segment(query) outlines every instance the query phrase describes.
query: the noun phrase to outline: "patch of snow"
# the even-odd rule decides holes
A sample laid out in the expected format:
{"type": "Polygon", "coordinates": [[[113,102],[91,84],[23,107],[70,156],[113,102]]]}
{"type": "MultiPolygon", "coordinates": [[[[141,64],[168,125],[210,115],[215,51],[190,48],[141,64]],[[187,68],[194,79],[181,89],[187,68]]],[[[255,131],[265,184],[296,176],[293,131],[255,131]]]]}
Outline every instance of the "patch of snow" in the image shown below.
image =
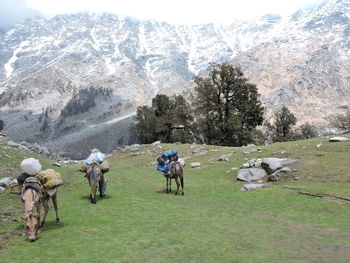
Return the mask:
{"type": "Polygon", "coordinates": [[[6,73],[6,77],[9,78],[11,76],[14,69],[13,70],[12,64],[14,64],[16,62],[17,58],[17,53],[18,53],[24,49],[22,48],[29,44],[29,41],[25,40],[26,41],[22,41],[16,50],[14,51],[12,56],[4,66],[5,71],[6,73]]]}

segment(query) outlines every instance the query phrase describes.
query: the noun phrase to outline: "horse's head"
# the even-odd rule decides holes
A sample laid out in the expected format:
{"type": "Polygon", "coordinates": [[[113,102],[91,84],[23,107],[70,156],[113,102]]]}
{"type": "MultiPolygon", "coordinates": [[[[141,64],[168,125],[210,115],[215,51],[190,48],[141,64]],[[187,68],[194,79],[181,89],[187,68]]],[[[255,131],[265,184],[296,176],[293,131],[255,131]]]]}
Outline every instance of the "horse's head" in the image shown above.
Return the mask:
{"type": "Polygon", "coordinates": [[[28,240],[32,242],[36,240],[36,234],[38,230],[39,224],[38,220],[39,214],[27,214],[29,215],[25,215],[21,218],[25,221],[24,226],[24,230],[27,236],[28,236],[28,240]]]}

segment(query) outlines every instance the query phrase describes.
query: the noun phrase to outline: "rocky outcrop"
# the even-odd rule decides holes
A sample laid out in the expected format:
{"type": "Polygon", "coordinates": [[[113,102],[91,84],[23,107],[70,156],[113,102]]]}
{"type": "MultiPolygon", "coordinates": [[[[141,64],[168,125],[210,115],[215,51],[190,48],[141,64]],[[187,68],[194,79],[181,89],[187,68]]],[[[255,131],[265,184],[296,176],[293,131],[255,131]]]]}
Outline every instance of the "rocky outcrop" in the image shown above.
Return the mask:
{"type": "Polygon", "coordinates": [[[265,177],[267,174],[265,170],[258,168],[250,168],[246,169],[240,169],[238,172],[237,179],[242,181],[249,182],[253,181],[257,181],[265,177]]]}

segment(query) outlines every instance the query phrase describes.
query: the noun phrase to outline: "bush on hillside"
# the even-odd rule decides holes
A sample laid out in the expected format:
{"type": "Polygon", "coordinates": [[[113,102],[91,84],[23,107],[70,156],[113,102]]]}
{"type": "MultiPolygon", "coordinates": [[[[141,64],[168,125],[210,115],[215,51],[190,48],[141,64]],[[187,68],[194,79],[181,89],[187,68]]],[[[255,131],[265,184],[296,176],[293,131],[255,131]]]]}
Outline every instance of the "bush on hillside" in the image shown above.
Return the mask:
{"type": "Polygon", "coordinates": [[[350,111],[346,112],[348,113],[342,114],[338,114],[334,119],[330,121],[331,126],[335,128],[344,133],[349,133],[350,131],[350,111]]]}

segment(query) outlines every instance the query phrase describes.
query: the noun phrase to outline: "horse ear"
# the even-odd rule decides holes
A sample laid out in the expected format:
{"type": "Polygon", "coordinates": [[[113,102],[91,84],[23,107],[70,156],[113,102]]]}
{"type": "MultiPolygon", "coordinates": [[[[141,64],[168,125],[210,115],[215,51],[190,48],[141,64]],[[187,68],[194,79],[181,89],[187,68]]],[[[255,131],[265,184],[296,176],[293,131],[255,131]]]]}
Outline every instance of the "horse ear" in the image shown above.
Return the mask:
{"type": "Polygon", "coordinates": [[[34,216],[32,217],[36,218],[40,216],[39,213],[37,213],[32,215],[34,216]]]}
{"type": "Polygon", "coordinates": [[[25,221],[27,218],[27,216],[22,216],[21,219],[23,219],[25,221]]]}

